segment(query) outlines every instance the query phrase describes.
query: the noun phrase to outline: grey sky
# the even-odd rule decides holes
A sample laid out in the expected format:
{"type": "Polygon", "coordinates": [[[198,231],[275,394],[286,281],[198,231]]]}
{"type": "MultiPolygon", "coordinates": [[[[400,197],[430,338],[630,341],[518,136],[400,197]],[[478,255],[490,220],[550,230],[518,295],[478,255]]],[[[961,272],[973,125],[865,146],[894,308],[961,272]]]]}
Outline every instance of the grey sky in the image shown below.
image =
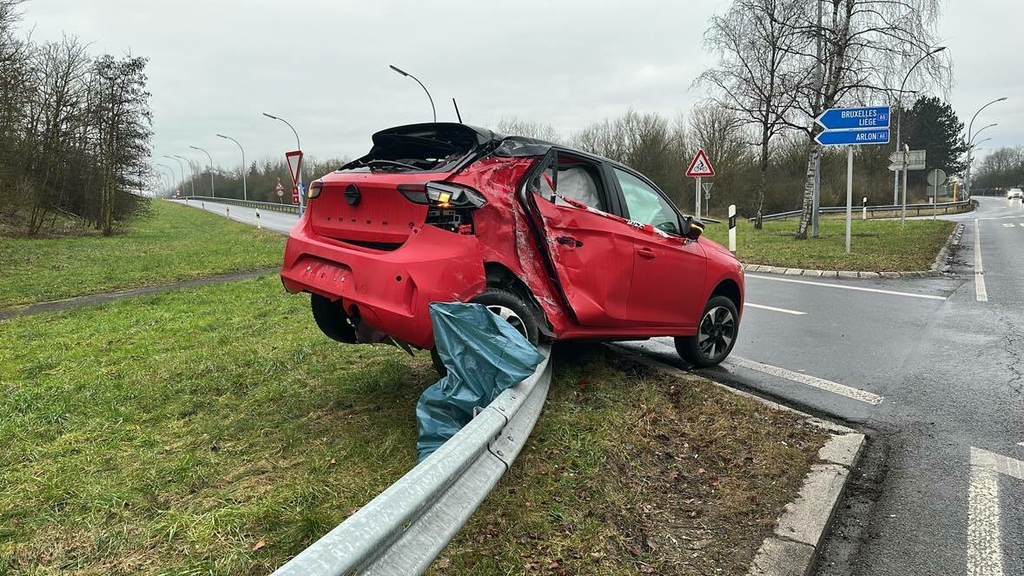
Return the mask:
{"type": "MultiPolygon", "coordinates": [[[[392,63],[418,76],[432,92],[439,120],[455,120],[450,98],[456,97],[465,122],[489,126],[508,116],[551,124],[563,136],[631,108],[674,117],[705,95],[690,84],[712,62],[700,42],[710,14],[727,9],[728,1],[495,1],[480,0],[356,2],[340,0],[27,0],[22,26],[38,41],[59,39],[63,31],[92,43],[92,52],[131,53],[151,58],[148,68],[155,120],[154,155],[179,154],[206,162],[189,144],[206,148],[221,167],[235,167],[240,159],[233,143],[214,136],[220,131],[245,145],[248,160],[278,157],[295,146],[288,127],[261,116],[264,111],[286,118],[299,132],[305,152],[320,158],[358,155],[368,150],[370,133],[387,126],[430,120],[430,105],[418,84],[389,70],[392,63]]],[[[981,151],[1024,143],[1024,38],[1019,29],[1024,19],[1024,5],[1015,0],[945,1],[940,36],[954,64],[955,84],[948,98],[966,124],[980,105],[1003,95],[1010,99],[984,110],[974,128],[997,121],[981,151]]]]}

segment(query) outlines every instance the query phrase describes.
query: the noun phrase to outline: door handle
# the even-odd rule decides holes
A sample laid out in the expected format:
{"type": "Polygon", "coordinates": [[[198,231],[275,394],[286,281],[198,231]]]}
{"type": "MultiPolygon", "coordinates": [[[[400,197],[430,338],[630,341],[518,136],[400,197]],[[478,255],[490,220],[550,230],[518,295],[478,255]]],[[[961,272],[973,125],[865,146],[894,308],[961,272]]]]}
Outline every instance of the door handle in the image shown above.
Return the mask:
{"type": "Polygon", "coordinates": [[[648,259],[654,259],[656,256],[655,252],[651,249],[647,247],[643,247],[638,249],[638,255],[643,258],[648,259]]]}
{"type": "Polygon", "coordinates": [[[564,236],[556,237],[556,241],[560,244],[564,245],[578,248],[583,246],[583,242],[576,239],[572,237],[564,236]]]}

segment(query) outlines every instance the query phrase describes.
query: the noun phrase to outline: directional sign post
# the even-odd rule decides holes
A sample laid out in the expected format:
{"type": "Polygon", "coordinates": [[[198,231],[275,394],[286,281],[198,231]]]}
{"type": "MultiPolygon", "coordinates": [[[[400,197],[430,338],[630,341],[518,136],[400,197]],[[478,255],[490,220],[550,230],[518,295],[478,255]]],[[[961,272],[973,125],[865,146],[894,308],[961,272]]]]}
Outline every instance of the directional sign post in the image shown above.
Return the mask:
{"type": "Polygon", "coordinates": [[[702,177],[715,177],[715,172],[708,158],[706,153],[703,149],[699,149],[689,166],[686,172],[686,177],[692,177],[696,179],[695,198],[695,216],[698,221],[701,217],[701,192],[702,188],[701,181],[702,177]]]}
{"type": "MultiPolygon", "coordinates": [[[[827,146],[841,145],[888,144],[890,136],[889,126],[891,111],[888,106],[873,106],[875,107],[835,108],[827,110],[814,120],[825,129],[814,138],[817,143],[827,146]]],[[[852,203],[853,147],[848,148],[846,232],[846,252],[851,253],[852,203]]]]}

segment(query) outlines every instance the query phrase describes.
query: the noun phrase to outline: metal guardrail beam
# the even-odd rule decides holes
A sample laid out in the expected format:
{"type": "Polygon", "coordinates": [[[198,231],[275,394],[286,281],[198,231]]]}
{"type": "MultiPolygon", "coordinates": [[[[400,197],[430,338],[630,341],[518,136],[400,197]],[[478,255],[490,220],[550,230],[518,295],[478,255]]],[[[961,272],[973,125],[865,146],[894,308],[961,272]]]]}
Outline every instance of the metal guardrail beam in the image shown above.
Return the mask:
{"type": "MultiPolygon", "coordinates": [[[[910,204],[906,207],[908,212],[913,211],[919,216],[922,211],[936,209],[941,209],[946,213],[952,208],[960,208],[968,206],[971,202],[968,200],[956,202],[948,202],[933,204],[910,204]]],[[[798,216],[802,214],[802,210],[791,211],[767,215],[762,216],[762,221],[780,220],[798,216]]],[[[903,207],[900,205],[880,205],[878,206],[867,206],[868,213],[900,211],[903,207]]],[[[843,206],[836,207],[823,207],[819,208],[819,213],[845,213],[847,207],[843,206]]],[[[861,211],[863,207],[853,206],[853,212],[857,213],[861,211]]],[[[755,219],[747,217],[748,222],[755,219]]]]}
{"type": "Polygon", "coordinates": [[[189,201],[194,201],[213,202],[265,210],[298,214],[298,206],[287,204],[253,201],[242,200],[230,198],[195,196],[186,196],[182,199],[189,201]]]}
{"type": "Polygon", "coordinates": [[[550,347],[544,346],[541,351],[545,358],[533,375],[502,393],[454,436],[395,483],[323,537],[274,572],[274,576],[337,576],[353,574],[422,574],[447,545],[492,490],[519,454],[538,418],[545,401],[551,378],[550,347]]]}

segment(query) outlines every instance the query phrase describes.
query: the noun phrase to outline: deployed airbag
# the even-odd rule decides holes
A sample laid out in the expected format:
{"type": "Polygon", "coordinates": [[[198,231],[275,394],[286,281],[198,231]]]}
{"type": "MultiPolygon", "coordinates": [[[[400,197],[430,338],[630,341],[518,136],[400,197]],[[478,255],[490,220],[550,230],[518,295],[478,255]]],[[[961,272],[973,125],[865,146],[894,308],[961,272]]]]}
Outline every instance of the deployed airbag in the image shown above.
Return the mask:
{"type": "Polygon", "coordinates": [[[418,461],[422,461],[456,433],[473,418],[475,408],[484,408],[503,391],[530,376],[544,358],[528,340],[507,322],[481,304],[451,303],[431,303],[430,312],[437,352],[448,371],[447,375],[422,393],[416,407],[419,435],[417,445],[418,461]]]}

